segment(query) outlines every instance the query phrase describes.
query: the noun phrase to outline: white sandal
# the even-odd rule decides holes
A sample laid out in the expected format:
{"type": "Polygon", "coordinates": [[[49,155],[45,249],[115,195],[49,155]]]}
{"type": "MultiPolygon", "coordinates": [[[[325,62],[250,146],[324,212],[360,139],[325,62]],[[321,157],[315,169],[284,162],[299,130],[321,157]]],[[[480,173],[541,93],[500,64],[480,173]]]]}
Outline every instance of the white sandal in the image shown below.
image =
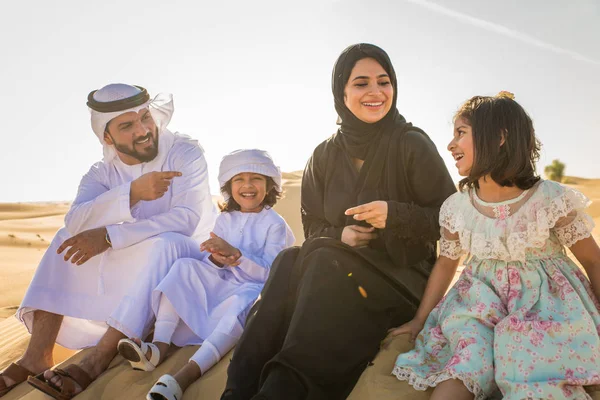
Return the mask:
{"type": "Polygon", "coordinates": [[[170,375],[163,375],[151,389],[147,395],[145,400],[162,400],[163,398],[167,400],[181,400],[183,396],[183,393],[180,386],[176,380],[170,375]],[[159,395],[154,397],[153,394],[159,395]]]}
{"type": "Polygon", "coordinates": [[[160,350],[152,343],[141,342],[141,347],[139,346],[133,341],[129,339],[121,339],[118,343],[117,347],[119,354],[129,361],[134,370],[153,371],[156,367],[160,360],[160,350]],[[151,349],[151,356],[149,361],[146,357],[147,349],[151,349]]]}

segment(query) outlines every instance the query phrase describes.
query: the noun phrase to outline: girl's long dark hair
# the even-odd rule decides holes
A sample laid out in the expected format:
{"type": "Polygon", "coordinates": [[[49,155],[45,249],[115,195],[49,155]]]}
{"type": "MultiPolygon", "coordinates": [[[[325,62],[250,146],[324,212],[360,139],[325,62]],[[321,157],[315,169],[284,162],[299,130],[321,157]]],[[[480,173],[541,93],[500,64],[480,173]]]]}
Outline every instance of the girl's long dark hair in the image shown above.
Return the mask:
{"type": "Polygon", "coordinates": [[[483,96],[475,96],[464,103],[456,113],[455,119],[464,118],[472,128],[474,155],[473,165],[468,176],[460,181],[459,186],[462,191],[464,187],[477,188],[479,179],[488,175],[498,184],[502,186],[515,186],[523,190],[530,188],[541,179],[536,173],[535,165],[538,159],[541,145],[536,137],[532,120],[523,108],[511,98],[500,95],[495,97],[483,96]]]}

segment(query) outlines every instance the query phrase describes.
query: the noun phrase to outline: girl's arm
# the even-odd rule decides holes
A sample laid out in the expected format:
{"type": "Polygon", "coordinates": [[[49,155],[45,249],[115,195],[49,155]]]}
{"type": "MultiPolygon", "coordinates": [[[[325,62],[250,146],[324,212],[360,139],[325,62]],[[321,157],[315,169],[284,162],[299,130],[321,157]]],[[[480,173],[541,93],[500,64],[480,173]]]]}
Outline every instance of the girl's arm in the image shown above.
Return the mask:
{"type": "Polygon", "coordinates": [[[570,248],[571,251],[583,267],[591,283],[592,288],[596,297],[600,302],[600,248],[592,236],[580,240],[573,244],[570,248]]]}
{"type": "Polygon", "coordinates": [[[565,216],[559,218],[552,229],[558,240],[563,246],[568,247],[583,267],[591,283],[592,288],[597,300],[600,301],[600,250],[592,235],[594,227],[594,222],[590,215],[586,213],[585,209],[589,206],[590,202],[582,193],[570,188],[559,186],[561,191],[560,196],[564,197],[564,203],[572,207],[565,216]]]}
{"type": "Polygon", "coordinates": [[[413,319],[407,323],[397,328],[389,330],[392,337],[402,334],[410,334],[410,341],[414,340],[422,329],[427,318],[431,312],[444,296],[450,285],[458,267],[461,257],[465,253],[465,249],[462,248],[458,231],[453,231],[448,228],[454,225],[451,222],[453,213],[460,210],[455,204],[458,196],[453,195],[442,204],[440,212],[440,223],[444,225],[440,230],[440,239],[439,244],[440,254],[433,268],[428,280],[421,302],[413,319]]]}
{"type": "Polygon", "coordinates": [[[410,334],[410,341],[414,341],[421,330],[426,320],[430,313],[443,297],[448,289],[455,275],[459,263],[459,259],[452,259],[441,255],[437,260],[430,276],[421,302],[414,318],[407,323],[397,328],[390,330],[391,337],[403,334],[410,334]]]}

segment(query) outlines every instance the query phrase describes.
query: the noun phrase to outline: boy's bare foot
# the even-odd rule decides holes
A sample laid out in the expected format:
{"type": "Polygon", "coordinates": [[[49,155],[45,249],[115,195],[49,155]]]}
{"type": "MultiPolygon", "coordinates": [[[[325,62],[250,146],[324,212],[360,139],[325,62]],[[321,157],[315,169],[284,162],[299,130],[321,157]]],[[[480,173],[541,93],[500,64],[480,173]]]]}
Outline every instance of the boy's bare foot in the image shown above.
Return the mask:
{"type": "Polygon", "coordinates": [[[180,386],[182,391],[185,392],[188,387],[202,376],[202,372],[199,366],[194,361],[190,361],[175,374],[173,376],[180,386]]]}

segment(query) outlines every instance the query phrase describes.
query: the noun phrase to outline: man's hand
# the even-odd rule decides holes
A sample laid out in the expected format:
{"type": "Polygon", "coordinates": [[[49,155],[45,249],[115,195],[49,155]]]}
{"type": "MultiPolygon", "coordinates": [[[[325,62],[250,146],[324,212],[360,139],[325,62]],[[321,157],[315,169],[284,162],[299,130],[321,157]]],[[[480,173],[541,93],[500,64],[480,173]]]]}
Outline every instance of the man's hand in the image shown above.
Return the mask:
{"type": "Polygon", "coordinates": [[[240,264],[239,259],[242,255],[239,249],[232,246],[227,242],[212,232],[210,234],[210,239],[207,240],[200,245],[200,251],[207,251],[211,253],[211,258],[219,264],[232,266],[236,266],[240,264]]]}
{"type": "Polygon", "coordinates": [[[374,228],[372,227],[369,228],[356,225],[345,226],[342,232],[341,241],[347,244],[352,247],[358,247],[367,246],[370,240],[377,238],[377,233],[374,233],[374,228]]]}
{"type": "Polygon", "coordinates": [[[353,215],[353,218],[358,221],[365,221],[377,229],[385,229],[388,211],[388,205],[386,201],[374,201],[369,203],[368,203],[351,208],[345,211],[345,215],[353,215]]]}
{"type": "Polygon", "coordinates": [[[147,173],[132,181],[130,189],[130,207],[132,207],[141,200],[148,201],[155,200],[162,197],[167,192],[173,178],[176,177],[182,176],[181,172],[174,171],[158,172],[156,171],[147,173]]]}
{"type": "Polygon", "coordinates": [[[106,239],[107,229],[104,227],[84,231],[64,241],[57,250],[57,254],[61,254],[66,248],[71,247],[64,256],[64,260],[68,262],[70,258],[73,264],[82,265],[91,258],[105,251],[110,247],[106,239]]]}

